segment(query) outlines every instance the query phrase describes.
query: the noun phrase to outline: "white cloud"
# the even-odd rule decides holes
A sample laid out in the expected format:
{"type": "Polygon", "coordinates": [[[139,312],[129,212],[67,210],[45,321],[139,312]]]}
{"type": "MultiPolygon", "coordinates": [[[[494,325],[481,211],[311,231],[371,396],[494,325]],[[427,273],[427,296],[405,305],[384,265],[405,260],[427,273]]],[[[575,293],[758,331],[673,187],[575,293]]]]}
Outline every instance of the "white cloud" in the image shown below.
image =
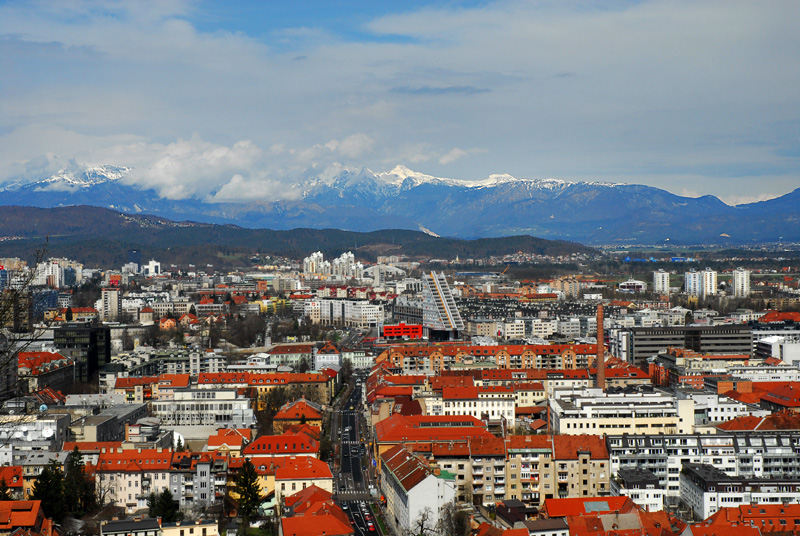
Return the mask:
{"type": "Polygon", "coordinates": [[[182,140],[163,146],[159,145],[130,148],[132,152],[137,152],[139,165],[123,180],[143,187],[156,190],[161,196],[171,199],[182,199],[190,197],[202,197],[217,188],[227,183],[234,176],[252,172],[261,155],[261,150],[248,140],[237,142],[229,147],[208,142],[196,136],[187,140],[182,140]]]}
{"type": "Polygon", "coordinates": [[[454,148],[439,158],[439,163],[445,165],[460,159],[465,156],[469,154],[467,151],[458,148],[454,148]]]}
{"type": "Polygon", "coordinates": [[[427,8],[374,18],[356,32],[334,33],[308,25],[253,36],[235,28],[214,28],[208,9],[227,9],[223,3],[8,2],[0,6],[4,73],[14,82],[0,86],[0,178],[38,178],[75,162],[134,166],[130,180],[173,197],[233,194],[251,185],[253,195],[283,195],[280,187],[336,164],[380,170],[404,163],[426,173],[475,180],[503,170],[515,176],[636,182],[640,180],[679,193],[684,187],[699,195],[714,193],[733,198],[756,198],[764,192],[784,192],[800,186],[798,144],[800,70],[786,67],[797,63],[800,36],[792,23],[800,17],[800,3],[709,0],[614,2],[588,5],[581,1],[543,2],[507,0],[468,7],[427,8]],[[366,41],[351,36],[372,34],[366,41]]]}

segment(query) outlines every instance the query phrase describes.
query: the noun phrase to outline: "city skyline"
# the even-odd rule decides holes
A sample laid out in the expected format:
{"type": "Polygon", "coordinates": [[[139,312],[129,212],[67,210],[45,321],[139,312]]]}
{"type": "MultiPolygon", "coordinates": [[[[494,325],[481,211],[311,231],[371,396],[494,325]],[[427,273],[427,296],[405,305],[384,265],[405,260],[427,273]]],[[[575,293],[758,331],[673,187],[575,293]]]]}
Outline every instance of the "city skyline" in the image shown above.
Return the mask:
{"type": "Polygon", "coordinates": [[[290,186],[304,179],[330,176],[345,167],[387,171],[399,164],[435,176],[474,181],[505,172],[515,177],[648,184],[683,196],[715,195],[731,205],[776,197],[800,187],[797,128],[800,112],[793,90],[799,83],[798,38],[791,25],[800,7],[793,3],[703,2],[616,2],[599,6],[576,2],[431,2],[306,4],[187,2],[149,4],[90,2],[28,3],[0,1],[6,83],[1,85],[0,180],[41,180],[62,169],[104,164],[134,167],[125,180],[171,199],[280,199],[292,194],[290,186]]]}

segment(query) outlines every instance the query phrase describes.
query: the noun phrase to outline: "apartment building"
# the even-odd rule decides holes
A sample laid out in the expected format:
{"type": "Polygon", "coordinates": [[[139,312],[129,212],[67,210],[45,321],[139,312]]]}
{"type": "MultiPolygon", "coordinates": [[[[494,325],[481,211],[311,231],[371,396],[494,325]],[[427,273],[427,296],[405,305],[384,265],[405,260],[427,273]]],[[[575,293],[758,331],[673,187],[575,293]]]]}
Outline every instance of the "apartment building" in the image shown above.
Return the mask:
{"type": "Polygon", "coordinates": [[[631,498],[635,503],[649,512],[663,511],[664,507],[665,490],[661,485],[657,476],[647,469],[620,469],[610,483],[611,496],[626,496],[631,498]]]}
{"type": "Polygon", "coordinates": [[[169,487],[172,458],[172,451],[167,449],[147,449],[125,450],[119,448],[100,452],[95,470],[97,489],[108,503],[124,508],[127,514],[147,507],[147,500],[151,492],[160,493],[169,487]]]}
{"type": "Polygon", "coordinates": [[[666,393],[656,390],[650,391],[607,393],[599,389],[591,388],[576,392],[564,390],[554,392],[554,398],[550,399],[550,424],[553,431],[560,434],[607,434],[611,433],[652,434],[691,433],[693,429],[694,417],[694,401],[690,399],[680,400],[666,393]]]}
{"type": "Polygon", "coordinates": [[[212,425],[218,428],[249,428],[255,426],[256,422],[250,399],[241,395],[234,389],[210,389],[184,388],[175,390],[173,398],[162,400],[154,400],[151,404],[152,415],[160,420],[162,425],[171,426],[212,425]]]}
{"type": "Polygon", "coordinates": [[[714,514],[722,508],[744,505],[767,504],[780,504],[784,505],[800,503],[800,478],[768,479],[730,476],[713,465],[707,464],[685,463],[680,476],[680,493],[682,501],[690,507],[695,519],[705,519],[714,514]]]}
{"type": "Polygon", "coordinates": [[[546,499],[609,495],[610,464],[609,455],[602,437],[594,435],[526,435],[524,436],[510,436],[506,441],[507,458],[506,465],[507,498],[521,500],[529,504],[541,506],[546,499]]]}
{"type": "Polygon", "coordinates": [[[800,432],[745,432],[733,434],[720,432],[714,435],[700,434],[679,435],[675,434],[654,435],[636,434],[607,436],[606,441],[611,463],[611,472],[616,474],[623,469],[647,469],[658,477],[660,486],[665,490],[665,499],[673,505],[680,498],[680,473],[684,463],[695,463],[710,464],[729,475],[762,478],[781,478],[785,475],[794,478],[800,478],[800,462],[797,457],[800,447],[800,432]]]}
{"type": "Polygon", "coordinates": [[[437,525],[442,506],[455,498],[456,490],[453,475],[445,471],[431,469],[427,463],[409,451],[400,444],[381,454],[381,490],[386,499],[386,514],[392,524],[402,533],[407,532],[423,510],[431,510],[429,521],[433,527],[437,525]]]}

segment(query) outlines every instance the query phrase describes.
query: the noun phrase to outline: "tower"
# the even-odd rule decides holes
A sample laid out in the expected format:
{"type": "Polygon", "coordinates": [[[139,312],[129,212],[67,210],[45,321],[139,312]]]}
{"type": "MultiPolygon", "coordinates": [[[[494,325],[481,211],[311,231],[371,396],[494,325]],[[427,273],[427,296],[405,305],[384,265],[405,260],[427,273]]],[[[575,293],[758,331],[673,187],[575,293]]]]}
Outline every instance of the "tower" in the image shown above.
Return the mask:
{"type": "Polygon", "coordinates": [[[603,306],[602,303],[597,306],[597,346],[596,363],[595,363],[597,371],[596,386],[604,391],[605,389],[605,358],[604,335],[604,315],[603,306]]]}

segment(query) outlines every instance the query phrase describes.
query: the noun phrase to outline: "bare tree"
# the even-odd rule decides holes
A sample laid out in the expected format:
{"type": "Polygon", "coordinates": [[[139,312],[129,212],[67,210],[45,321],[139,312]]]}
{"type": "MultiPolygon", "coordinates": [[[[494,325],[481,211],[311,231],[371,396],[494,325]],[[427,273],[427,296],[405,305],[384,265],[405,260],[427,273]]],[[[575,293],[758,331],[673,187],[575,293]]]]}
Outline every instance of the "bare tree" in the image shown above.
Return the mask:
{"type": "Polygon", "coordinates": [[[437,523],[437,531],[440,536],[467,536],[471,533],[469,515],[463,510],[459,508],[456,499],[442,506],[439,511],[439,519],[437,523]]]}
{"type": "Polygon", "coordinates": [[[411,525],[404,531],[404,536],[424,536],[436,534],[436,528],[433,519],[433,510],[429,507],[425,507],[411,523],[411,525]]]}

